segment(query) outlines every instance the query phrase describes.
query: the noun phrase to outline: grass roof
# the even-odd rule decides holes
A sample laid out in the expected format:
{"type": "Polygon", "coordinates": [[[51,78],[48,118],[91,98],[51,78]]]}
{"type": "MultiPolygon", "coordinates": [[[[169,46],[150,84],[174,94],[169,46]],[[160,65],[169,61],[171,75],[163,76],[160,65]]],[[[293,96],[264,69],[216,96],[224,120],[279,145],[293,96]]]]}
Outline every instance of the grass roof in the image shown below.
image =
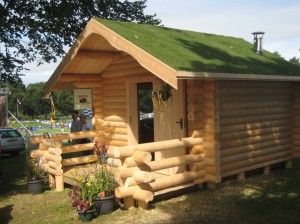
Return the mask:
{"type": "Polygon", "coordinates": [[[295,65],[265,50],[263,55],[256,54],[253,50],[253,44],[246,41],[241,38],[237,38],[211,34],[183,30],[160,27],[144,24],[139,24],[128,22],[120,22],[101,19],[96,19],[101,23],[121,36],[139,47],[176,70],[181,71],[207,72],[228,73],[263,74],[277,75],[300,76],[300,66],[295,65]]]}

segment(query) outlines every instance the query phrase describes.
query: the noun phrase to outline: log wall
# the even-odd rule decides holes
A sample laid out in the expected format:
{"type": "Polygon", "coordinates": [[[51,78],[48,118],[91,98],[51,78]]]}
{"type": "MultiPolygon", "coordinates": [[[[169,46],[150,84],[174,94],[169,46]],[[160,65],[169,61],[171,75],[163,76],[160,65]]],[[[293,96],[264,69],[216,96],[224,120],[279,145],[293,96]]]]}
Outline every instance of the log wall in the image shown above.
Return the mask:
{"type": "Polygon", "coordinates": [[[300,158],[300,84],[296,83],[294,83],[293,86],[293,153],[294,157],[299,158],[300,158]]]}
{"type": "Polygon", "coordinates": [[[95,141],[105,142],[112,147],[119,147],[128,145],[127,124],[128,123],[127,119],[126,82],[131,79],[137,79],[137,77],[152,75],[142,67],[130,56],[124,56],[121,60],[114,62],[102,72],[101,86],[93,89],[93,108],[94,114],[93,125],[96,130],[101,130],[105,133],[103,136],[95,138],[95,141]]]}
{"type": "Polygon", "coordinates": [[[285,161],[289,160],[292,155],[292,126],[291,122],[292,112],[292,94],[291,83],[285,82],[233,81],[218,81],[219,98],[220,132],[219,138],[221,143],[220,148],[220,160],[221,176],[224,177],[243,173],[247,171],[285,161]]]}
{"type": "Polygon", "coordinates": [[[190,149],[190,153],[195,155],[200,154],[204,156],[205,164],[204,168],[201,164],[192,164],[189,170],[196,171],[204,169],[207,176],[206,178],[211,182],[215,183],[220,182],[219,155],[219,149],[220,145],[218,137],[219,129],[218,106],[218,98],[216,97],[217,91],[214,81],[187,80],[187,109],[188,131],[188,136],[203,137],[204,141],[204,145],[196,145],[190,149]]]}

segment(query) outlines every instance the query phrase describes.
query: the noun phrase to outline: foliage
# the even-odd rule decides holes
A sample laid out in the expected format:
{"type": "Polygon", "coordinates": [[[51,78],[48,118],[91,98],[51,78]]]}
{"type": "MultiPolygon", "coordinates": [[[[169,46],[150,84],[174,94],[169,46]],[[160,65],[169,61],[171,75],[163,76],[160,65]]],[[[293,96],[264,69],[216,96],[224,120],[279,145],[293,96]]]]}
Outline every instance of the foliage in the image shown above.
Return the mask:
{"type": "MultiPolygon", "coordinates": [[[[44,82],[40,82],[38,83],[30,84],[26,87],[21,83],[13,85],[8,85],[11,93],[8,96],[8,108],[10,112],[17,116],[17,110],[16,106],[17,102],[17,98],[22,103],[18,105],[19,116],[19,120],[25,117],[36,118],[47,119],[48,116],[51,116],[51,104],[50,99],[44,98],[44,82]]],[[[69,116],[70,112],[73,108],[73,91],[60,91],[56,92],[52,92],[51,95],[53,99],[57,112],[55,116],[69,116]]]]}
{"type": "Polygon", "coordinates": [[[94,155],[101,156],[107,156],[107,152],[109,148],[109,145],[108,144],[96,141],[95,141],[94,145],[93,150],[94,155]]]}
{"type": "Polygon", "coordinates": [[[70,192],[69,191],[69,195],[71,198],[71,203],[74,208],[78,211],[84,212],[88,210],[92,207],[93,203],[93,199],[96,193],[95,193],[94,189],[94,185],[90,177],[90,173],[83,172],[79,172],[79,169],[78,171],[74,173],[74,175],[76,179],[77,186],[73,186],[70,192]]]}
{"type": "Polygon", "coordinates": [[[26,175],[28,181],[32,181],[44,179],[45,178],[45,174],[44,170],[41,169],[39,165],[40,165],[40,157],[34,157],[29,154],[31,153],[28,153],[26,157],[25,175],[26,175]]]}
{"type": "Polygon", "coordinates": [[[131,1],[105,0],[85,0],[79,1],[75,0],[53,1],[48,0],[30,1],[24,1],[2,0],[0,3],[0,40],[1,44],[0,61],[0,82],[4,81],[15,82],[19,80],[23,70],[27,70],[24,65],[31,62],[36,61],[38,65],[45,63],[56,62],[57,57],[62,57],[65,53],[63,49],[64,46],[71,46],[86,24],[92,17],[104,18],[121,21],[133,21],[139,23],[147,23],[155,25],[160,24],[160,20],[155,18],[157,15],[147,15],[143,13],[146,6],[146,0],[131,1]]]}
{"type": "MultiPolygon", "coordinates": [[[[259,174],[254,176],[249,176],[243,181],[232,180],[223,181],[217,185],[217,188],[213,190],[206,189],[205,184],[203,188],[195,191],[190,190],[180,196],[164,197],[164,200],[160,200],[150,203],[150,210],[132,209],[125,211],[121,208],[107,215],[100,215],[92,223],[118,224],[161,223],[201,223],[205,224],[218,223],[245,223],[249,224],[292,223],[300,223],[299,209],[300,201],[300,159],[293,159],[293,167],[290,169],[275,169],[268,175],[259,174]],[[262,181],[267,181],[267,185],[263,188],[262,181]]],[[[20,170],[24,170],[24,151],[18,157],[1,157],[0,161],[4,175],[1,177],[0,192],[1,197],[0,204],[1,223],[24,223],[24,217],[32,223],[79,223],[74,213],[73,208],[69,203],[70,199],[67,194],[70,189],[66,188],[63,192],[58,192],[54,190],[48,190],[40,196],[35,197],[23,192],[27,192],[26,181],[24,175],[20,175],[20,170]]]]}
{"type": "Polygon", "coordinates": [[[98,165],[94,167],[93,175],[94,177],[93,183],[94,181],[94,189],[96,193],[96,197],[100,198],[107,197],[114,194],[114,190],[118,185],[118,183],[115,177],[114,170],[106,165],[98,165]]]}
{"type": "Polygon", "coordinates": [[[92,170],[86,172],[82,170],[77,170],[74,174],[76,181],[77,185],[72,187],[68,194],[71,198],[71,204],[76,210],[84,212],[92,208],[94,203],[94,199],[98,197],[99,198],[106,197],[112,195],[114,191],[118,184],[114,174],[113,170],[105,165],[93,164],[92,170]]]}
{"type": "Polygon", "coordinates": [[[289,62],[293,64],[300,65],[299,58],[294,57],[290,59],[289,62]]]}
{"type": "Polygon", "coordinates": [[[299,66],[296,66],[283,59],[279,58],[265,49],[263,55],[256,54],[253,50],[253,44],[246,41],[240,38],[196,32],[149,25],[147,24],[138,24],[126,22],[120,22],[98,19],[98,21],[126,39],[139,47],[177,71],[206,72],[228,73],[251,74],[280,75],[290,75],[299,76],[300,71],[299,66]]]}

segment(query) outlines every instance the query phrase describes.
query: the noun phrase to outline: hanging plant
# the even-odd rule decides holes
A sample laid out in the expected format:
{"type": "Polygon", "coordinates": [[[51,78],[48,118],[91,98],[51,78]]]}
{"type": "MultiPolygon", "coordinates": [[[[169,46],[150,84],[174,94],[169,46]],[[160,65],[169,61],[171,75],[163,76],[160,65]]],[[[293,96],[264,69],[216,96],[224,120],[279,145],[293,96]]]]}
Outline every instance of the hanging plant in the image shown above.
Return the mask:
{"type": "Polygon", "coordinates": [[[160,86],[160,87],[157,91],[153,91],[152,94],[154,95],[156,100],[159,101],[166,101],[170,98],[172,97],[171,89],[172,87],[168,84],[163,82],[160,86]]]}
{"type": "Polygon", "coordinates": [[[160,120],[163,130],[165,130],[166,124],[167,123],[169,128],[168,128],[170,133],[170,128],[168,112],[168,101],[172,96],[171,90],[172,88],[170,85],[160,80],[159,83],[157,90],[152,91],[152,99],[154,107],[158,109],[159,113],[160,120]]]}

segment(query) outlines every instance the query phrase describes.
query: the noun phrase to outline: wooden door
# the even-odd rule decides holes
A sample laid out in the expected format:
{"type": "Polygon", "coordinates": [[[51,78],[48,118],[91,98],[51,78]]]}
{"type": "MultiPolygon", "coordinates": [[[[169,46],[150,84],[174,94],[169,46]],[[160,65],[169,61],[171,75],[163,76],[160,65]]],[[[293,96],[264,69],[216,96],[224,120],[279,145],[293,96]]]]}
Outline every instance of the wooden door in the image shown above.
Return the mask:
{"type": "MultiPolygon", "coordinates": [[[[166,108],[161,108],[163,111],[163,115],[158,105],[154,105],[154,138],[156,142],[159,141],[174,139],[180,139],[184,137],[186,132],[185,127],[185,110],[184,85],[182,80],[178,80],[178,90],[172,89],[171,91],[172,95],[170,99],[167,100],[166,108]]],[[[159,160],[182,155],[186,155],[186,148],[175,148],[170,150],[158,152],[155,153],[155,160],[159,160]]],[[[181,166],[162,170],[159,173],[170,175],[183,172],[185,170],[185,166],[181,166]]],[[[153,86],[154,90],[159,88],[160,83],[154,81],[153,86]]]]}

